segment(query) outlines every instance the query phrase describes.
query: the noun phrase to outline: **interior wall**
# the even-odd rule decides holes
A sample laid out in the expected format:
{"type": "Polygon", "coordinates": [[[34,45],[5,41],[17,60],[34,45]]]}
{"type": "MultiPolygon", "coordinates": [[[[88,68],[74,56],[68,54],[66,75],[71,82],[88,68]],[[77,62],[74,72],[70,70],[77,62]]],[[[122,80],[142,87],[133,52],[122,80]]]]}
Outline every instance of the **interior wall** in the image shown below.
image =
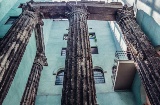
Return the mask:
{"type": "Polygon", "coordinates": [[[138,72],[137,71],[132,85],[132,91],[135,97],[136,101],[136,105],[143,105],[142,98],[146,97],[144,96],[145,97],[141,97],[141,80],[140,80],[138,72]]]}
{"type": "Polygon", "coordinates": [[[114,41],[116,46],[116,50],[119,51],[127,51],[127,46],[124,40],[123,35],[120,28],[116,22],[117,21],[110,21],[109,24],[111,31],[112,29],[114,41]]]}
{"type": "Polygon", "coordinates": [[[1,10],[0,15],[0,20],[2,20],[2,19],[9,11],[14,5],[17,1],[18,0],[0,0],[0,12],[1,10]]]}
{"type": "Polygon", "coordinates": [[[50,31],[52,27],[51,28],[52,24],[52,21],[54,20],[48,19],[43,19],[44,24],[45,23],[43,27],[43,30],[44,42],[46,48],[49,38],[50,31]]]}

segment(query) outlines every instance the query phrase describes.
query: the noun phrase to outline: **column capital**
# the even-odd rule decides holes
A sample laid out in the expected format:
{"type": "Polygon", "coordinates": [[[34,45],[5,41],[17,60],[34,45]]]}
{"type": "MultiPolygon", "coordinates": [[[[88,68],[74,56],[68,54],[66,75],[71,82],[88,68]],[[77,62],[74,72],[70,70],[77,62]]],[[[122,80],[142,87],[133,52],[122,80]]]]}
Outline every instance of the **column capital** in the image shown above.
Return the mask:
{"type": "Polygon", "coordinates": [[[34,63],[38,63],[42,65],[43,66],[48,66],[47,59],[44,53],[40,53],[38,52],[37,51],[36,56],[34,63]]]}
{"type": "Polygon", "coordinates": [[[116,19],[117,22],[121,21],[121,19],[123,19],[127,17],[132,18],[133,19],[135,15],[134,14],[133,6],[129,7],[126,5],[125,4],[121,10],[120,8],[117,12],[116,19]]]}
{"type": "Polygon", "coordinates": [[[39,24],[43,25],[42,19],[44,16],[42,12],[40,12],[40,10],[36,8],[31,4],[34,2],[30,1],[29,2],[22,4],[23,15],[24,14],[28,14],[29,16],[33,16],[37,18],[38,20],[39,21],[36,23],[41,23],[39,24]]]}
{"type": "Polygon", "coordinates": [[[22,5],[22,9],[23,11],[28,10],[29,11],[36,12],[36,9],[32,6],[31,1],[23,4],[22,5]]]}
{"type": "MultiPolygon", "coordinates": [[[[37,25],[39,25],[43,26],[44,24],[44,23],[41,17],[40,18],[39,16],[37,25]]],[[[44,16],[42,15],[44,14],[40,13],[41,16],[44,16]]]]}
{"type": "Polygon", "coordinates": [[[68,18],[73,16],[73,14],[78,13],[80,13],[86,16],[86,18],[88,18],[88,14],[89,14],[87,11],[87,6],[84,4],[80,6],[75,5],[68,3],[66,3],[67,8],[67,12],[66,10],[65,14],[68,18]]]}

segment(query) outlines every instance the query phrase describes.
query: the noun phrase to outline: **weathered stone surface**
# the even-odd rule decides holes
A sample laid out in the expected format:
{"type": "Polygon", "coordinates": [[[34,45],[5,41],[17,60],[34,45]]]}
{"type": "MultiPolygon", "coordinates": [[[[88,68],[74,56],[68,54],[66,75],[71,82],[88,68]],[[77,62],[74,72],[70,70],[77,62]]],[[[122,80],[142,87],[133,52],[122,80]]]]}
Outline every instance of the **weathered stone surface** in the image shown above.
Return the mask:
{"type": "Polygon", "coordinates": [[[48,65],[46,56],[45,55],[45,50],[44,41],[43,34],[43,30],[42,25],[43,27],[43,22],[40,18],[39,21],[35,28],[36,42],[37,49],[37,53],[32,67],[31,72],[29,76],[28,81],[26,85],[25,91],[24,91],[20,105],[33,105],[35,104],[35,100],[39,84],[41,73],[42,69],[43,71],[43,66],[47,66],[48,65]]]}
{"type": "MultiPolygon", "coordinates": [[[[88,20],[103,20],[114,21],[115,19],[115,15],[117,10],[122,8],[122,4],[119,2],[106,3],[101,1],[100,2],[96,1],[90,1],[80,2],[82,1],[77,2],[77,5],[76,2],[74,1],[70,1],[72,2],[68,2],[74,4],[75,6],[75,4],[78,6],[76,7],[81,7],[81,5],[85,4],[87,8],[87,10],[90,15],[88,16],[88,20]]],[[[68,3],[64,2],[32,2],[31,6],[38,10],[44,14],[44,18],[56,19],[57,18],[67,18],[66,14],[64,13],[68,11],[68,9],[66,5],[68,3]]]]}
{"type": "Polygon", "coordinates": [[[25,91],[24,91],[20,105],[35,105],[35,100],[39,84],[41,73],[42,69],[43,71],[43,65],[45,64],[41,62],[47,62],[42,58],[45,56],[42,56],[38,54],[37,54],[34,61],[31,71],[30,75],[29,76],[28,81],[26,85],[25,91]]]}
{"type": "MultiPolygon", "coordinates": [[[[34,103],[41,71],[44,65],[47,65],[46,59],[44,51],[44,45],[42,33],[42,26],[43,22],[40,20],[43,16],[40,12],[44,14],[44,18],[49,18],[53,19],[58,18],[69,18],[70,24],[67,53],[66,62],[66,69],[65,73],[62,100],[62,105],[95,105],[96,103],[95,86],[93,77],[92,64],[90,49],[88,34],[87,23],[87,19],[100,20],[115,20],[115,14],[118,9],[120,9],[117,14],[117,21],[121,28],[128,46],[132,53],[135,61],[136,66],[142,80],[147,93],[150,100],[153,105],[160,105],[160,71],[159,73],[160,67],[160,59],[150,42],[149,43],[148,39],[140,29],[136,22],[134,17],[134,13],[132,9],[125,6],[122,10],[122,4],[118,3],[105,4],[102,2],[80,2],[75,6],[72,7],[64,2],[59,3],[53,2],[54,3],[48,2],[35,2],[31,1],[25,5],[21,5],[23,12],[15,23],[8,32],[6,36],[1,40],[0,49],[1,50],[0,57],[0,104],[1,104],[7,93],[11,84],[15,74],[24,52],[30,36],[33,29],[36,27],[37,51],[37,55],[34,62],[23,97],[21,103],[22,105],[27,104],[33,105],[34,103]],[[86,6],[82,6],[84,3],[86,6]],[[86,7],[89,8],[86,10],[86,7]]],[[[73,2],[74,5],[77,2],[73,2]]]]}
{"type": "Polygon", "coordinates": [[[30,8],[25,5],[23,7],[23,11],[22,13],[17,20],[13,25],[10,30],[9,30],[7,34],[2,40],[0,46],[1,51],[0,54],[0,103],[1,105],[5,97],[8,92],[8,91],[16,73],[18,67],[21,61],[22,57],[27,45],[32,32],[32,31],[37,23],[38,21],[39,14],[38,14],[31,10],[31,8],[30,8]]]}
{"type": "Polygon", "coordinates": [[[140,75],[142,82],[143,83],[147,94],[152,105],[160,105],[160,81],[159,83],[160,77],[160,58],[156,51],[146,36],[142,31],[139,26],[136,22],[134,16],[134,12],[132,7],[128,7],[125,5],[122,9],[117,12],[117,18],[116,20],[120,27],[122,31],[126,42],[131,52],[132,52],[136,67],[140,75]]]}
{"type": "Polygon", "coordinates": [[[63,85],[62,96],[61,104],[64,105],[96,105],[96,97],[95,84],[93,75],[92,64],[92,59],[91,55],[89,39],[87,23],[87,8],[84,6],[79,7],[67,4],[69,9],[68,13],[66,15],[68,16],[69,22],[69,29],[67,46],[67,50],[65,66],[64,79],[63,85]]]}

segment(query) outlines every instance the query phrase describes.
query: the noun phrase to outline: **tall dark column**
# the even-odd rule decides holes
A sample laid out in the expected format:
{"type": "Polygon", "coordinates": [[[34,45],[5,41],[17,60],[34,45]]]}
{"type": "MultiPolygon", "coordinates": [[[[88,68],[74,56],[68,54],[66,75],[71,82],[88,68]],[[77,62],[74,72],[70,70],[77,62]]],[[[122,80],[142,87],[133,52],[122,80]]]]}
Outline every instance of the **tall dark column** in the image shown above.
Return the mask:
{"type": "Polygon", "coordinates": [[[156,51],[146,36],[142,31],[136,21],[134,17],[134,12],[132,7],[128,7],[125,5],[121,11],[120,9],[117,13],[117,22],[119,25],[122,31],[126,42],[133,55],[135,61],[136,67],[139,73],[143,84],[149,99],[152,105],[160,105],[160,58],[156,51]]]}
{"type": "Polygon", "coordinates": [[[92,60],[90,47],[88,31],[87,22],[87,10],[85,6],[77,7],[68,5],[69,10],[67,15],[69,20],[69,29],[67,47],[67,51],[65,65],[64,80],[63,84],[62,97],[61,104],[64,105],[96,105],[96,97],[95,84],[93,75],[92,64],[92,60]]]}
{"type": "Polygon", "coordinates": [[[43,66],[47,66],[48,65],[47,63],[47,59],[45,55],[45,48],[44,44],[43,31],[42,24],[43,26],[43,22],[41,19],[38,24],[36,26],[35,30],[36,40],[37,52],[32,68],[29,76],[28,81],[26,85],[26,87],[22,97],[20,105],[33,105],[35,104],[35,100],[37,92],[37,91],[39,84],[41,73],[42,69],[43,71],[43,66]]]}
{"type": "Polygon", "coordinates": [[[39,84],[41,73],[42,69],[43,71],[43,67],[45,64],[46,60],[45,56],[40,54],[41,53],[37,53],[37,54],[34,61],[31,71],[29,76],[28,81],[26,85],[26,87],[23,95],[22,98],[20,105],[35,105],[35,100],[37,92],[37,91],[39,84]]]}
{"type": "Polygon", "coordinates": [[[22,13],[17,20],[10,29],[6,35],[2,40],[0,44],[0,81],[0,103],[1,105],[6,95],[7,94],[11,84],[13,80],[17,70],[20,63],[25,50],[32,32],[32,31],[37,23],[38,21],[38,14],[28,6],[26,4],[22,13]]]}

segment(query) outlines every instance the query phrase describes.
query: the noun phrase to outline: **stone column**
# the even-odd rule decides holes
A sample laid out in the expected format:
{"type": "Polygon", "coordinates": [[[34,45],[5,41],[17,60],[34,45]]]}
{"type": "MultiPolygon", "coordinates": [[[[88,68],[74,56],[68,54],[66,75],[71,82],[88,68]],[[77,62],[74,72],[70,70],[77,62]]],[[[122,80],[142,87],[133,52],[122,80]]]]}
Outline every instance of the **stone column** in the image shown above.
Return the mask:
{"type": "Polygon", "coordinates": [[[68,5],[69,10],[67,14],[69,21],[69,29],[67,47],[67,51],[65,65],[64,79],[63,84],[62,97],[61,104],[64,105],[96,105],[96,96],[95,85],[92,67],[92,59],[90,46],[89,39],[87,23],[87,8],[84,6],[77,7],[68,5]]]}
{"type": "Polygon", "coordinates": [[[24,5],[24,8],[22,13],[17,20],[12,26],[9,30],[8,32],[2,40],[0,44],[0,81],[0,103],[1,105],[6,95],[7,94],[13,80],[17,70],[20,63],[25,50],[28,43],[30,37],[34,28],[38,21],[38,15],[33,9],[26,5],[24,5]]]}
{"type": "Polygon", "coordinates": [[[39,84],[41,73],[41,72],[43,69],[43,67],[46,63],[46,58],[45,56],[40,54],[41,53],[37,53],[37,54],[34,61],[31,71],[29,76],[28,81],[26,85],[26,87],[22,97],[20,105],[35,105],[35,100],[39,84]]]}
{"type": "Polygon", "coordinates": [[[134,15],[133,7],[127,7],[127,5],[125,5],[122,9],[117,12],[117,20],[116,20],[120,27],[124,36],[126,43],[133,55],[135,62],[135,64],[141,79],[143,84],[145,88],[145,90],[152,105],[160,105],[160,58],[153,46],[152,47],[151,43],[146,36],[142,31],[139,26],[136,22],[134,15]]]}
{"type": "Polygon", "coordinates": [[[42,24],[43,26],[43,22],[41,19],[38,24],[36,26],[35,30],[36,40],[37,52],[32,68],[29,76],[28,81],[26,85],[26,87],[22,97],[20,105],[34,105],[35,103],[35,102],[37,91],[39,84],[41,73],[42,69],[43,71],[43,66],[47,66],[48,65],[47,63],[47,59],[45,55],[45,48],[44,44],[43,31],[42,24]]]}

